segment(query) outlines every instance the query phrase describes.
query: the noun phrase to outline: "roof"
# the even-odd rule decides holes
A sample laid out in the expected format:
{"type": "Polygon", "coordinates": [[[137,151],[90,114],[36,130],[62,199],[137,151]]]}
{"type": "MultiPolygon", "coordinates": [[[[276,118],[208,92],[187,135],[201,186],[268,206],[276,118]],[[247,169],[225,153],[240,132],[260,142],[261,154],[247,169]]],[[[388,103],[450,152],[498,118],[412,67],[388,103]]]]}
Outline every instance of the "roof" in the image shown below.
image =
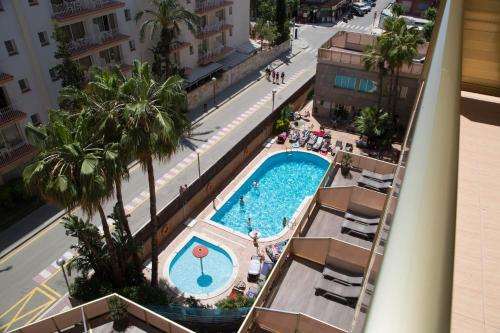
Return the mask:
{"type": "Polygon", "coordinates": [[[186,82],[188,86],[192,85],[201,80],[209,76],[217,71],[222,68],[223,68],[223,65],[218,63],[210,63],[209,65],[194,68],[191,73],[187,76],[186,81],[186,82]]]}

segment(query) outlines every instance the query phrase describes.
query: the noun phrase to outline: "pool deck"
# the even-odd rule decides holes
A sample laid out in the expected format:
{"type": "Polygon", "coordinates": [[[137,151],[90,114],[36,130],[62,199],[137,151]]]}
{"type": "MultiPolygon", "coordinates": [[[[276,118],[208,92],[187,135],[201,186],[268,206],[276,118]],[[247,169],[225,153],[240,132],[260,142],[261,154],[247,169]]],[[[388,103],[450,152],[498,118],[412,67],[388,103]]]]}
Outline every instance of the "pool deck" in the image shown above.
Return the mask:
{"type": "MultiPolygon", "coordinates": [[[[211,305],[228,296],[234,284],[240,280],[245,282],[247,289],[252,286],[257,288],[257,283],[252,283],[247,280],[248,267],[252,256],[258,254],[257,249],[251,240],[207,221],[211,215],[215,212],[212,202],[202,209],[200,213],[195,216],[191,216],[192,222],[188,224],[178,228],[172,241],[162,248],[159,258],[159,266],[160,278],[165,279],[169,264],[174,252],[188,239],[196,235],[230,250],[238,262],[236,266],[236,278],[220,294],[201,300],[202,303],[211,305]]],[[[243,179],[271,154],[285,151],[291,147],[288,141],[284,145],[274,144],[269,148],[263,148],[258,152],[254,154],[254,157],[242,170],[217,196],[222,201],[233,192],[243,179]]],[[[303,212],[299,212],[295,219],[291,221],[285,233],[275,240],[267,242],[259,242],[259,252],[264,255],[265,260],[270,261],[266,253],[265,255],[265,246],[290,238],[295,226],[295,221],[299,220],[303,212]]],[[[312,120],[315,130],[319,129],[318,123],[312,120]]],[[[304,151],[308,151],[304,148],[293,150],[304,151]]],[[[333,158],[328,154],[326,157],[330,160],[333,158]]]]}

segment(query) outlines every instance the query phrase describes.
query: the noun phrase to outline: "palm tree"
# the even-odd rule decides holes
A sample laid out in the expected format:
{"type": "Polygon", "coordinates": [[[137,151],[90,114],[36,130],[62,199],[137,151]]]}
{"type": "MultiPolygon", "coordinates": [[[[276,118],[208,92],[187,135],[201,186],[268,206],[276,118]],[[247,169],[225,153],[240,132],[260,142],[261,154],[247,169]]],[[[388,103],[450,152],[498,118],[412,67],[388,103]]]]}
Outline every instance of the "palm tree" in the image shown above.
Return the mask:
{"type": "Polygon", "coordinates": [[[369,145],[378,147],[379,148],[386,148],[392,144],[393,132],[393,121],[390,113],[374,107],[367,107],[362,110],[360,115],[356,118],[354,123],[358,132],[362,135],[367,136],[369,145]]]}
{"type": "Polygon", "coordinates": [[[114,283],[118,286],[123,285],[123,278],[118,263],[116,250],[103,209],[102,203],[110,197],[112,189],[105,180],[105,171],[102,167],[103,150],[99,145],[89,141],[85,134],[89,132],[85,118],[81,114],[73,115],[63,111],[51,111],[49,115],[49,124],[37,127],[27,126],[26,131],[27,137],[40,151],[34,162],[25,168],[23,172],[23,179],[29,191],[37,194],[46,200],[61,205],[69,211],[79,205],[90,217],[97,211],[101,219],[103,231],[110,257],[114,283]]]}
{"type": "Polygon", "coordinates": [[[179,4],[177,0],[151,0],[153,9],[149,9],[143,10],[137,13],[135,19],[137,23],[145,14],[149,17],[140,24],[140,38],[142,42],[145,37],[147,28],[150,30],[150,39],[152,40],[157,32],[160,31],[160,37],[156,49],[160,54],[160,59],[162,58],[165,65],[165,72],[161,72],[161,59],[159,65],[155,62],[152,67],[159,72],[154,73],[159,78],[169,77],[173,73],[172,66],[170,62],[170,54],[172,44],[180,31],[180,24],[185,24],[191,32],[195,33],[199,29],[200,23],[199,17],[185,9],[179,4]]]}
{"type": "Polygon", "coordinates": [[[379,43],[375,43],[374,45],[370,45],[365,49],[363,59],[362,59],[365,69],[369,71],[375,68],[378,70],[378,95],[377,108],[380,110],[382,107],[383,85],[383,79],[387,72],[385,65],[385,60],[379,43]]]}
{"type": "Polygon", "coordinates": [[[148,178],[150,201],[152,264],[151,285],[155,288],[158,284],[158,255],[157,232],[158,228],[153,157],[162,160],[170,158],[178,149],[181,137],[191,128],[188,121],[179,111],[179,105],[184,105],[186,96],[182,87],[183,80],[178,76],[169,77],[166,81],[161,84],[152,79],[149,64],[134,61],[132,76],[122,87],[122,94],[127,98],[123,117],[126,130],[123,134],[120,143],[130,148],[132,154],[147,172],[148,178]]]}
{"type": "Polygon", "coordinates": [[[387,62],[391,73],[394,78],[394,83],[391,87],[392,107],[393,114],[396,110],[398,95],[398,87],[401,67],[405,64],[410,65],[415,57],[418,53],[418,46],[424,42],[420,31],[414,27],[408,27],[405,21],[401,17],[396,19],[387,21],[386,28],[387,30],[380,39],[380,46],[387,62]]]}
{"type": "MultiPolygon", "coordinates": [[[[73,103],[85,108],[88,111],[86,115],[91,126],[94,130],[88,134],[92,136],[92,140],[103,142],[104,156],[102,162],[105,169],[106,179],[114,185],[119,214],[116,219],[121,223],[132,248],[135,247],[134,240],[128,221],[124,206],[122,190],[122,182],[129,179],[129,173],[127,165],[131,158],[130,152],[126,146],[118,144],[124,129],[122,125],[121,118],[123,106],[120,101],[123,99],[120,93],[120,87],[126,80],[118,65],[109,70],[104,70],[97,68],[93,68],[91,80],[84,91],[76,90],[71,88],[63,90],[61,95],[67,100],[73,100],[78,102],[73,103]],[[102,105],[110,105],[111,102],[112,107],[103,110],[102,105]]],[[[133,258],[136,268],[140,269],[141,265],[140,259],[138,253],[134,251],[133,258]]]]}

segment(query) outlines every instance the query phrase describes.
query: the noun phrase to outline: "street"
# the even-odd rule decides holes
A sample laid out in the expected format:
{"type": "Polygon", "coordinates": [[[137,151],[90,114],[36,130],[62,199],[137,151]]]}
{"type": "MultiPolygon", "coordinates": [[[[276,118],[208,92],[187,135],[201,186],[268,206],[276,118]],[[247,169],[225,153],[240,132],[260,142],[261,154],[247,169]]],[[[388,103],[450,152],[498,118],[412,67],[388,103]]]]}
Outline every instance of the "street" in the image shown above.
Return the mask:
{"type": "MultiPolygon", "coordinates": [[[[200,164],[202,173],[206,170],[222,156],[242,137],[271,112],[271,92],[274,88],[278,89],[275,102],[277,106],[300,87],[302,83],[315,74],[317,48],[339,29],[369,33],[373,23],[373,13],[376,9],[379,15],[389,1],[378,0],[376,8],[363,17],[355,17],[347,24],[342,22],[335,27],[304,25],[299,26],[299,39],[306,43],[293,43],[293,53],[297,55],[277,69],[286,73],[285,84],[277,86],[263,78],[248,87],[241,94],[234,95],[244,84],[239,84],[218,95],[216,100],[221,101],[230,96],[235,95],[214,111],[197,122],[192,137],[185,140],[183,148],[168,161],[154,163],[157,189],[158,212],[178,195],[179,186],[192,183],[198,176],[197,151],[200,155],[200,164]]],[[[65,235],[65,231],[61,223],[55,222],[0,260],[0,284],[1,288],[0,317],[0,333],[34,321],[51,307],[67,290],[60,268],[54,262],[63,255],[68,260],[73,255],[69,248],[75,240],[65,235]]],[[[133,233],[149,220],[149,199],[147,175],[137,164],[130,170],[130,180],[123,184],[123,193],[127,211],[130,215],[129,220],[133,233]]],[[[105,206],[106,213],[111,212],[114,201],[108,201],[105,206]]],[[[194,112],[190,115],[194,121],[200,118],[200,112],[194,112]]],[[[95,217],[92,222],[99,226],[101,221],[95,217]]],[[[77,209],[76,213],[81,216],[81,212],[77,209]]]]}

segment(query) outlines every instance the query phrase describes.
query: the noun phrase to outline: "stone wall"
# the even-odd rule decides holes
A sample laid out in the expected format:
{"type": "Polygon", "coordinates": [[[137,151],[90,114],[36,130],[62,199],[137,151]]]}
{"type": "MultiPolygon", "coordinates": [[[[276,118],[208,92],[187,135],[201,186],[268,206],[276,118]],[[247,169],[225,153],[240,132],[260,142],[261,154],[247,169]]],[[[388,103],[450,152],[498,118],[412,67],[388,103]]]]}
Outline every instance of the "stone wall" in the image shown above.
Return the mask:
{"type": "MultiPolygon", "coordinates": [[[[233,68],[223,73],[217,80],[215,84],[215,93],[218,94],[233,84],[237,83],[248,75],[267,65],[283,54],[290,51],[290,41],[285,41],[284,43],[267,50],[260,51],[244,61],[244,62],[233,68]]],[[[193,90],[188,93],[188,110],[191,110],[199,106],[208,101],[212,101],[214,90],[213,83],[207,81],[207,83],[193,90]]]]}

